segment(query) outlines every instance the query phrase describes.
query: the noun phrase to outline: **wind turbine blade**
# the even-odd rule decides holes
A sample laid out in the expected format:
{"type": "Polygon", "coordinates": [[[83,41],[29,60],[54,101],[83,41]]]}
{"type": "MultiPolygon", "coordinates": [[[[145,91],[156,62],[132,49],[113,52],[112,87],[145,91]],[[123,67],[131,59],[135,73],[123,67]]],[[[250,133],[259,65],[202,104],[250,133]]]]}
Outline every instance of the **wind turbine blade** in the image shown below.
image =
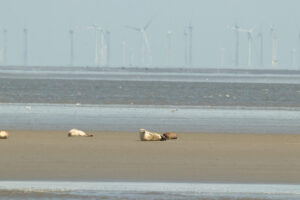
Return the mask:
{"type": "Polygon", "coordinates": [[[139,31],[140,31],[140,29],[136,27],[126,25],[125,27],[132,30],[139,31]]]}
{"type": "Polygon", "coordinates": [[[150,20],[149,21],[144,27],[144,31],[145,30],[149,27],[152,22],[152,19],[150,20]]]}

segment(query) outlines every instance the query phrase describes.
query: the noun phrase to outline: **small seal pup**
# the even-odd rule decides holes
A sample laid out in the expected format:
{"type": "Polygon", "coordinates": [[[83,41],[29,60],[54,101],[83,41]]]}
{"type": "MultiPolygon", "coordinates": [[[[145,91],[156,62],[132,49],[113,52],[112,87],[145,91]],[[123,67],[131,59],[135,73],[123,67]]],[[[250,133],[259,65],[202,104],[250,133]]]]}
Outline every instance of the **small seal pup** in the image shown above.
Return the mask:
{"type": "Polygon", "coordinates": [[[148,131],[144,129],[140,129],[139,132],[141,141],[163,141],[167,139],[162,135],[154,132],[152,132],[148,131]]]}
{"type": "Polygon", "coordinates": [[[92,134],[88,134],[80,130],[76,129],[72,129],[68,132],[68,136],[70,137],[77,136],[88,137],[92,137],[93,135],[92,134]]]}
{"type": "Polygon", "coordinates": [[[7,139],[9,134],[8,133],[8,132],[1,130],[0,131],[0,139],[7,139]]]}
{"type": "Polygon", "coordinates": [[[176,133],[170,132],[165,132],[167,133],[163,133],[163,135],[167,140],[170,139],[177,139],[178,137],[176,133]]]}

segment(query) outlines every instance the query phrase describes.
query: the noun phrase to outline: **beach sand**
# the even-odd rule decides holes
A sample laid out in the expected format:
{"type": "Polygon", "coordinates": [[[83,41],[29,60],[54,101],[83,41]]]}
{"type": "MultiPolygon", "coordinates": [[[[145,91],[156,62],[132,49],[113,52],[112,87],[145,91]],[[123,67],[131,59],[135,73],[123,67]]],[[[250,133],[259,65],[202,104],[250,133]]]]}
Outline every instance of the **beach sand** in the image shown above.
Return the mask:
{"type": "Polygon", "coordinates": [[[143,181],[222,182],[273,183],[281,183],[300,184],[300,135],[256,134],[219,134],[189,133],[179,134],[179,139],[172,141],[146,142],[140,141],[138,133],[118,132],[87,132],[94,134],[94,137],[84,138],[73,138],[67,137],[67,131],[11,131],[9,140],[0,140],[0,150],[1,154],[0,165],[0,180],[42,180],[119,181],[143,181]]]}

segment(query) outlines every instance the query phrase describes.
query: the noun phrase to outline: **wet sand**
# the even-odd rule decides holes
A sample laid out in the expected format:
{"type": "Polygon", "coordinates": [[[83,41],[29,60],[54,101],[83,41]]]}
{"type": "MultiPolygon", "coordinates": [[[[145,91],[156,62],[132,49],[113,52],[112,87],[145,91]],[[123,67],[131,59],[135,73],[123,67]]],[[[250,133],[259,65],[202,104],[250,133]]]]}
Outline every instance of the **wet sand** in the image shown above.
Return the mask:
{"type": "Polygon", "coordinates": [[[59,131],[10,131],[10,138],[6,140],[0,140],[0,150],[1,154],[0,165],[0,180],[67,180],[124,181],[144,181],[223,182],[272,183],[281,183],[300,184],[300,135],[266,134],[231,134],[179,133],[179,139],[174,141],[150,142],[139,141],[138,133],[128,132],[89,132],[95,135],[90,138],[67,138],[67,132],[59,131]]]}

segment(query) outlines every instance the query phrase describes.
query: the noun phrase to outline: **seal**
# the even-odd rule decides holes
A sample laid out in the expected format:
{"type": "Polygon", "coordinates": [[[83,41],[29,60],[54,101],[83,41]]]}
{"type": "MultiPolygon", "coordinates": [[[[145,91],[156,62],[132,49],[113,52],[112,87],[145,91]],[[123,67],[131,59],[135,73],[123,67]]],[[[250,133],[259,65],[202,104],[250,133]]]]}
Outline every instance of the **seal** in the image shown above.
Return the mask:
{"type": "Polygon", "coordinates": [[[163,135],[167,140],[170,139],[177,139],[178,137],[176,133],[170,132],[165,132],[167,133],[163,133],[163,135]]]}
{"type": "Polygon", "coordinates": [[[68,132],[68,136],[71,137],[77,136],[88,137],[92,137],[93,135],[92,134],[88,134],[80,130],[76,129],[72,129],[68,132]]]}
{"type": "Polygon", "coordinates": [[[151,132],[144,129],[140,129],[139,132],[141,141],[163,141],[167,139],[162,135],[158,133],[154,132],[151,132]]]}
{"type": "Polygon", "coordinates": [[[8,139],[8,135],[9,136],[8,132],[1,130],[0,131],[0,139],[8,139]]]}

